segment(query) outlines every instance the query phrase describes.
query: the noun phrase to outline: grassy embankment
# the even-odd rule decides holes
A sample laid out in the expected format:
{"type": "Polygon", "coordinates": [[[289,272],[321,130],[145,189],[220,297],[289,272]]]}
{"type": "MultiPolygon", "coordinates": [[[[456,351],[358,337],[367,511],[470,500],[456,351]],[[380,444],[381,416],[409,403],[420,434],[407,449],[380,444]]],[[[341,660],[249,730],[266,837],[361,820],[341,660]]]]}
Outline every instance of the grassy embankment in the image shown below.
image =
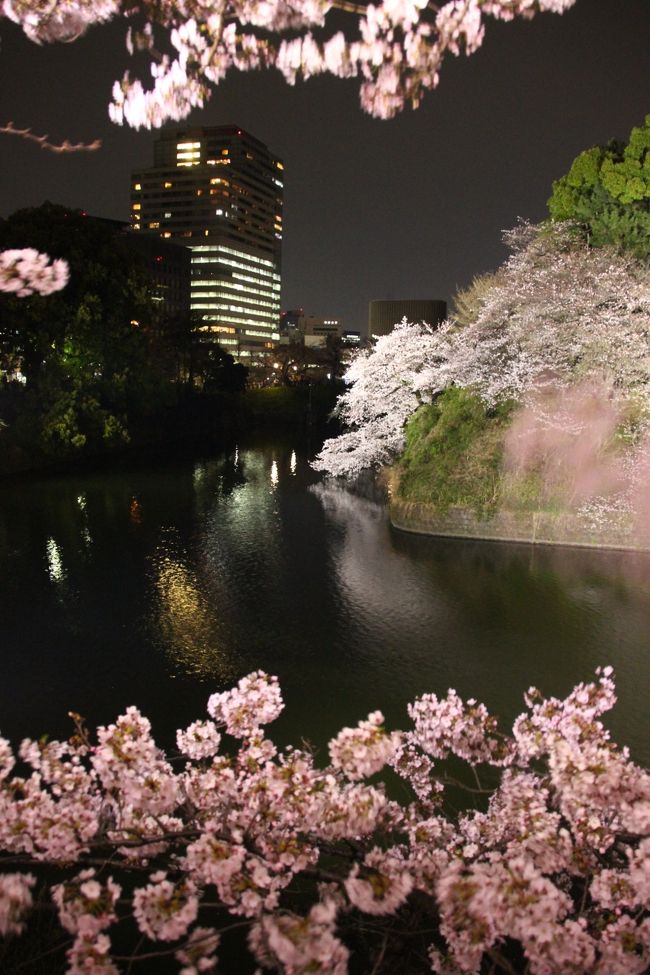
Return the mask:
{"type": "Polygon", "coordinates": [[[388,474],[391,493],[391,521],[395,527],[424,534],[649,551],[650,539],[633,512],[626,509],[580,510],[580,476],[594,477],[607,472],[609,460],[614,460],[622,447],[628,446],[635,413],[634,403],[600,449],[596,444],[592,468],[583,469],[584,456],[575,466],[570,450],[558,453],[551,448],[540,453],[524,467],[515,465],[508,447],[508,431],[517,418],[517,404],[507,403],[490,410],[469,390],[449,389],[431,405],[420,408],[407,425],[405,450],[388,474]]]}
{"type": "Polygon", "coordinates": [[[401,501],[424,503],[434,506],[443,513],[451,506],[466,506],[480,516],[487,516],[502,504],[506,479],[503,469],[504,439],[514,408],[512,404],[501,405],[492,410],[487,409],[479,397],[466,390],[451,388],[441,395],[433,404],[421,407],[407,423],[405,450],[393,468],[393,488],[401,501]]]}

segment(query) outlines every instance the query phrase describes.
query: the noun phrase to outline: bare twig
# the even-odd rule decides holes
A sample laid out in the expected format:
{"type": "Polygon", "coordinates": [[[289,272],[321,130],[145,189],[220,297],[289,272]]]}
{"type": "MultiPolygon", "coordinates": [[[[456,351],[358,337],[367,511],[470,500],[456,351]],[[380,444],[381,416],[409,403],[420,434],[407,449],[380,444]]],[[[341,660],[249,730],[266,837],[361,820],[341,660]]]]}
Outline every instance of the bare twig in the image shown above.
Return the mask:
{"type": "Polygon", "coordinates": [[[378,954],[372,969],[371,975],[376,975],[380,972],[381,968],[388,944],[388,941],[391,929],[385,933],[382,943],[381,948],[378,954]]]}
{"type": "Polygon", "coordinates": [[[352,2],[349,0],[335,0],[332,4],[332,8],[359,16],[365,15],[367,11],[367,8],[365,4],[360,4],[352,2]]]}
{"type": "MultiPolygon", "coordinates": [[[[132,964],[138,962],[167,957],[181,949],[191,945],[195,946],[209,940],[213,937],[212,932],[200,938],[196,938],[192,941],[189,939],[181,945],[177,945],[167,948],[138,954],[137,950],[131,955],[119,955],[115,954],[111,956],[112,960],[117,961],[127,961],[130,963],[127,972],[130,970],[132,964]]],[[[243,927],[250,927],[252,922],[249,920],[234,923],[223,928],[218,929],[218,934],[222,935],[232,930],[239,929],[243,927]]]]}
{"type": "Polygon", "coordinates": [[[33,133],[30,128],[21,129],[14,126],[13,122],[9,121],[5,126],[0,126],[0,134],[6,134],[15,135],[36,143],[42,148],[58,154],[79,152],[82,151],[95,151],[99,149],[103,143],[98,138],[91,143],[71,143],[66,139],[62,143],[58,144],[50,142],[47,135],[37,135],[33,133]]]}
{"type": "Polygon", "coordinates": [[[24,961],[17,963],[14,967],[13,971],[18,971],[32,965],[41,960],[47,957],[60,952],[72,945],[74,939],[66,939],[53,947],[42,952],[24,961]]]}

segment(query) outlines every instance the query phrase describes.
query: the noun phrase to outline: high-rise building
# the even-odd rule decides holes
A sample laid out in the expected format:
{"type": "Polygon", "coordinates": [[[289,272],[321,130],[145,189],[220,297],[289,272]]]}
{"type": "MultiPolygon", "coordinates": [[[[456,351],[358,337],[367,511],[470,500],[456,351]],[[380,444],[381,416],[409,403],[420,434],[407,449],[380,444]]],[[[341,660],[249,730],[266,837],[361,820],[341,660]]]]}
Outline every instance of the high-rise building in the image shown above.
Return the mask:
{"type": "Polygon", "coordinates": [[[199,332],[208,340],[215,340],[242,359],[272,347],[279,337],[283,195],[283,163],[259,140],[236,126],[166,130],[154,142],[154,167],[133,172],[131,187],[131,229],[137,233],[155,234],[191,248],[191,286],[190,309],[197,316],[199,332]]]}

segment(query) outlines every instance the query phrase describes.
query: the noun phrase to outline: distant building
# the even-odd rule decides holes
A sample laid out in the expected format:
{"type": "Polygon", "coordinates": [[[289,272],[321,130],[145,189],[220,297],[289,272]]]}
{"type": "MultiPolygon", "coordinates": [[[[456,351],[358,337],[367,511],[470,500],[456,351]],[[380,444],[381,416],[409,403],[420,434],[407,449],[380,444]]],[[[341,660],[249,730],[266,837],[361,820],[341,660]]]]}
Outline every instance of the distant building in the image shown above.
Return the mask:
{"type": "Polygon", "coordinates": [[[300,308],[286,311],[281,313],[279,330],[281,339],[291,342],[295,341],[302,342],[302,334],[300,330],[299,324],[304,317],[304,310],[300,308]]]}
{"type": "Polygon", "coordinates": [[[341,338],[343,334],[343,328],[340,320],[332,318],[326,319],[311,315],[305,315],[303,309],[293,309],[282,314],[280,329],[281,335],[292,341],[301,342],[307,346],[313,347],[324,346],[329,335],[337,338],[341,338]]]}
{"type": "Polygon", "coordinates": [[[190,287],[191,251],[185,246],[145,235],[134,235],[126,232],[123,236],[124,242],[145,274],[149,282],[149,292],[153,305],[156,322],[189,316],[190,308],[190,287]]]}
{"type": "Polygon", "coordinates": [[[173,318],[183,315],[188,316],[190,303],[190,262],[191,252],[186,246],[147,236],[130,234],[128,222],[90,215],[85,211],[76,211],[85,219],[114,233],[133,258],[134,263],[146,279],[148,296],[151,300],[155,321],[146,324],[156,324],[166,318],[173,318]]]}
{"type": "Polygon", "coordinates": [[[370,337],[386,335],[404,318],[413,323],[425,322],[435,327],[446,319],[446,301],[431,299],[376,299],[369,302],[369,316],[368,333],[370,337]]]}
{"type": "Polygon", "coordinates": [[[154,166],[133,173],[131,185],[131,230],[138,235],[151,235],[185,245],[191,249],[191,310],[200,317],[200,330],[207,340],[214,339],[242,359],[273,347],[279,336],[283,194],[283,163],[258,139],[236,126],[215,127],[174,129],[163,132],[154,142],[154,166]]]}

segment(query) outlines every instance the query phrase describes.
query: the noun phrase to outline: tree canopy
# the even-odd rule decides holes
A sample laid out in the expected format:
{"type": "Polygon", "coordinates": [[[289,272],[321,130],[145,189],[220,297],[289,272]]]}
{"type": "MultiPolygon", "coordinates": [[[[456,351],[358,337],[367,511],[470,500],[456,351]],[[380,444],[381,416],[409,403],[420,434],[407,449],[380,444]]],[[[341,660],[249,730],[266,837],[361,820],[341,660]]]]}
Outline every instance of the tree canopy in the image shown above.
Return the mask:
{"type": "Polygon", "coordinates": [[[405,322],[378,340],[373,348],[357,356],[346,376],[350,386],[340,399],[339,410],[351,430],[327,442],[313,466],[335,475],[353,475],[363,468],[385,464],[404,447],[404,424],[422,403],[428,403],[449,386],[472,387],[490,407],[511,399],[522,403],[540,384],[564,387],[596,377],[605,377],[617,396],[634,401],[641,414],[650,416],[650,355],[647,337],[650,326],[650,271],[645,263],[605,247],[596,249],[588,246],[569,224],[533,225],[523,224],[505,235],[513,253],[487,288],[480,290],[467,326],[450,320],[435,330],[405,322]]]}
{"type": "Polygon", "coordinates": [[[128,413],[140,409],[151,390],[152,371],[149,360],[150,337],[138,326],[149,317],[149,304],[146,279],[133,261],[113,223],[85,216],[82,212],[47,203],[38,208],[21,210],[0,223],[0,248],[26,244],[66,262],[72,271],[69,283],[61,290],[46,297],[36,293],[28,297],[2,296],[0,306],[0,372],[9,378],[19,373],[24,382],[17,417],[12,417],[12,403],[20,391],[6,388],[3,403],[5,422],[14,418],[18,426],[28,424],[25,436],[29,445],[55,454],[110,441],[128,441],[128,413]]]}
{"type": "Polygon", "coordinates": [[[568,173],[553,184],[553,192],[548,202],[549,211],[553,220],[560,221],[574,220],[584,228],[592,246],[610,245],[630,252],[641,258],[650,258],[650,114],[641,126],[633,128],[627,143],[613,141],[606,146],[588,149],[576,157],[568,173]]]}

